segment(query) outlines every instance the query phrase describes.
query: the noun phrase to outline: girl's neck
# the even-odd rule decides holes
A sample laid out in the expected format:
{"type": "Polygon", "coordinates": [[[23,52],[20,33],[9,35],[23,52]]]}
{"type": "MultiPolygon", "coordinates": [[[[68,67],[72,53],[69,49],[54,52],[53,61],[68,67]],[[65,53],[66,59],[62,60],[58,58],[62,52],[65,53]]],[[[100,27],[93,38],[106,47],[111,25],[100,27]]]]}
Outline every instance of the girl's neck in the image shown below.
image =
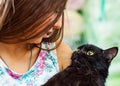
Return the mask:
{"type": "Polygon", "coordinates": [[[11,56],[12,58],[16,57],[17,54],[17,57],[20,57],[24,55],[29,52],[28,48],[27,50],[25,44],[10,44],[0,43],[0,56],[2,56],[4,54],[11,56]]]}
{"type": "MultiPolygon", "coordinates": [[[[31,54],[30,49],[26,49],[26,48],[25,44],[8,44],[0,43],[0,55],[5,62],[9,67],[10,68],[15,71],[21,73],[23,73],[27,71],[28,69],[28,68],[30,61],[30,56],[31,54]],[[22,67],[22,71],[21,69],[22,67]]],[[[30,67],[33,65],[36,60],[37,57],[39,53],[39,49],[37,48],[33,48],[32,51],[32,58],[31,62],[30,67]]]]}

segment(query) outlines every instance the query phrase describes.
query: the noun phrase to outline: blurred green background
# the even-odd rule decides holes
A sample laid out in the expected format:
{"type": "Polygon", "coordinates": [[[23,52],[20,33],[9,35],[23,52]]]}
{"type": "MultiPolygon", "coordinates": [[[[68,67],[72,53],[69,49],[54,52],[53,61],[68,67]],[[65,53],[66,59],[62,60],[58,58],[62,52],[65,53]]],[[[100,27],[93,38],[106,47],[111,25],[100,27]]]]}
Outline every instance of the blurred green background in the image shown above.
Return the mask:
{"type": "MultiPolygon", "coordinates": [[[[120,9],[120,0],[69,0],[65,13],[65,32],[64,41],[66,41],[71,47],[74,51],[77,47],[78,46],[87,43],[94,44],[104,49],[106,49],[115,46],[120,47],[120,9]]],[[[113,60],[109,69],[109,75],[107,79],[106,86],[120,86],[120,54],[118,51],[118,55],[113,60]]]]}

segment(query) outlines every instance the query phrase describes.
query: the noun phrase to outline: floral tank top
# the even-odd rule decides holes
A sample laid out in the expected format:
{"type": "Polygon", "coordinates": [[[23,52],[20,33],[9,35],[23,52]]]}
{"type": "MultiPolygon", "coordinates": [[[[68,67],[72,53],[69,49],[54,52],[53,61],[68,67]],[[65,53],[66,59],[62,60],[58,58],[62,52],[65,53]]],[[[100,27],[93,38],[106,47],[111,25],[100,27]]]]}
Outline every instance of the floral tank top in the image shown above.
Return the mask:
{"type": "Polygon", "coordinates": [[[33,66],[30,69],[30,70],[23,74],[20,74],[15,72],[8,68],[8,67],[4,62],[1,58],[0,60],[0,86],[39,86],[43,85],[46,81],[58,72],[59,72],[58,63],[56,55],[56,51],[55,50],[51,51],[47,51],[41,50],[37,59],[33,66]]]}

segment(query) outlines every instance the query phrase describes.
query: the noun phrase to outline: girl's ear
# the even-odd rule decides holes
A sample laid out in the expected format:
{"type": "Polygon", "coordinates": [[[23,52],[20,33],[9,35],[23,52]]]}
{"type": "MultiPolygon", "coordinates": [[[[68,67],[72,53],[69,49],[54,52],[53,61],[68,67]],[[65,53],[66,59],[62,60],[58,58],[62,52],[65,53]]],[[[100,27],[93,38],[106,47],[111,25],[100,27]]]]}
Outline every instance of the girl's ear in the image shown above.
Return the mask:
{"type": "Polygon", "coordinates": [[[106,58],[108,62],[111,62],[113,58],[117,55],[118,51],[118,47],[113,47],[105,50],[103,50],[103,53],[105,57],[105,60],[106,58]]]}

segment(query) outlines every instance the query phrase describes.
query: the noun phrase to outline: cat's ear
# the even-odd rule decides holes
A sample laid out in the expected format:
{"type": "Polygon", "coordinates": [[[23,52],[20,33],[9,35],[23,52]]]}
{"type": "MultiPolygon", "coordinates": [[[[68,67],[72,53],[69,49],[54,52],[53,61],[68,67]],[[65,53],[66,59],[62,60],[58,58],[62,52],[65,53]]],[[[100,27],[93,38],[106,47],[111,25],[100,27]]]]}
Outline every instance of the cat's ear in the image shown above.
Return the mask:
{"type": "Polygon", "coordinates": [[[118,51],[118,47],[113,47],[105,50],[103,50],[103,53],[108,62],[111,62],[113,58],[117,55],[118,51]]]}

